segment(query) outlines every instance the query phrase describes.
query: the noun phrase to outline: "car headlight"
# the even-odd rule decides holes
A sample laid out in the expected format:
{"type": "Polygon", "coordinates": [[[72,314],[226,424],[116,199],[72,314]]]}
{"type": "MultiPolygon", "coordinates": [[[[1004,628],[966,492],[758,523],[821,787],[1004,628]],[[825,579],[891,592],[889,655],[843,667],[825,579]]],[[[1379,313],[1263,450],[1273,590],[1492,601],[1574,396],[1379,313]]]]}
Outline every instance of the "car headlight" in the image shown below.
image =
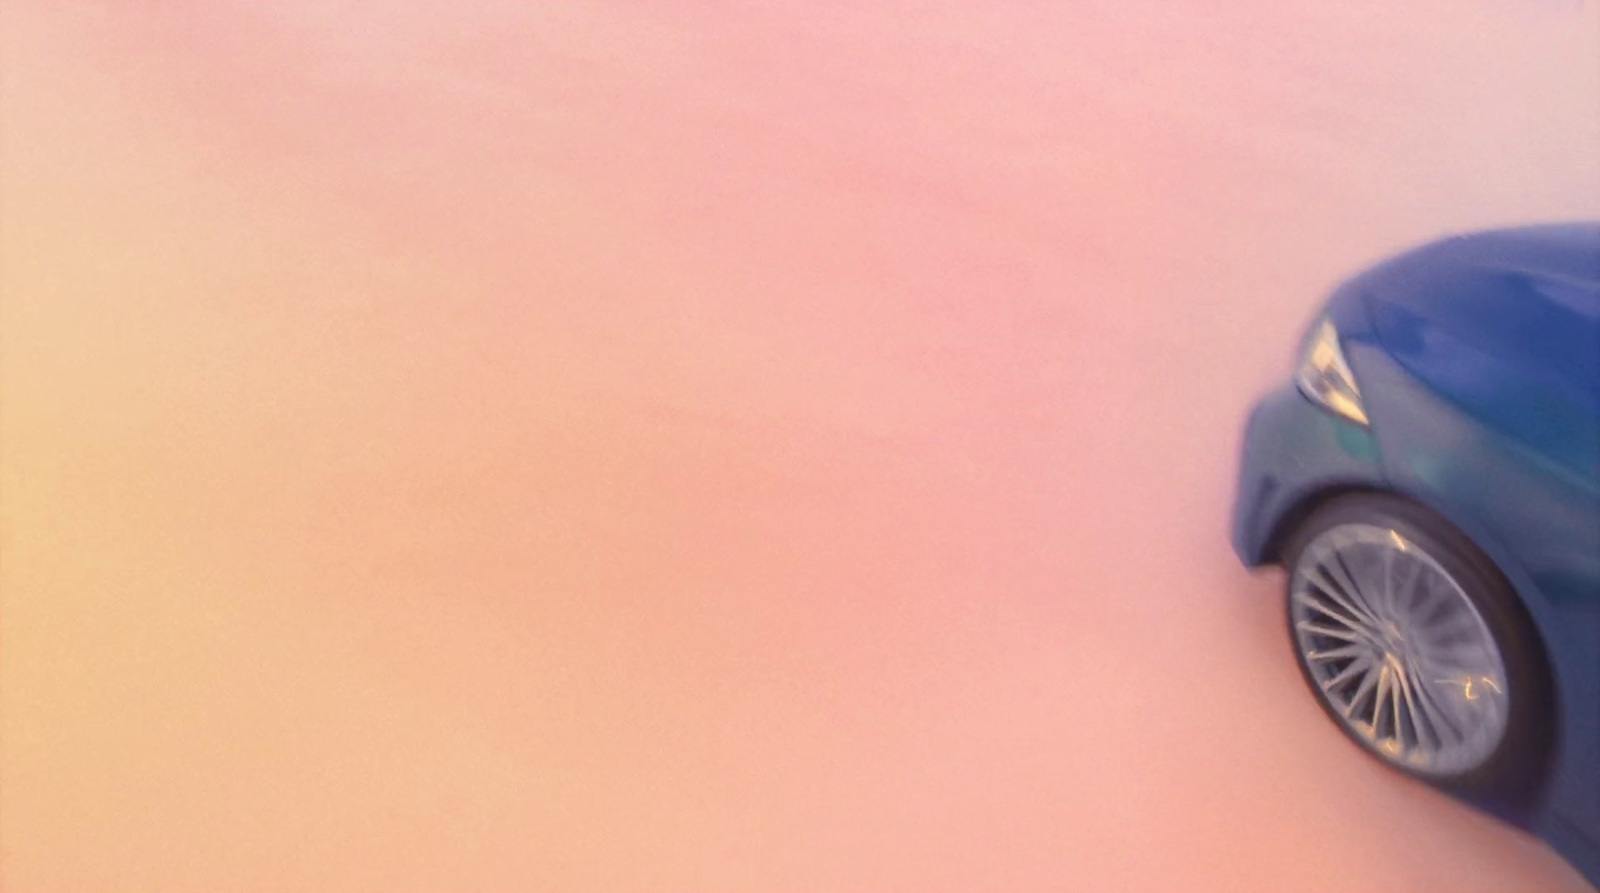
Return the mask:
{"type": "Polygon", "coordinates": [[[1359,388],[1341,349],[1338,332],[1330,321],[1322,320],[1313,330],[1302,351],[1296,378],[1297,387],[1309,399],[1333,413],[1365,427],[1369,423],[1359,388]]]}

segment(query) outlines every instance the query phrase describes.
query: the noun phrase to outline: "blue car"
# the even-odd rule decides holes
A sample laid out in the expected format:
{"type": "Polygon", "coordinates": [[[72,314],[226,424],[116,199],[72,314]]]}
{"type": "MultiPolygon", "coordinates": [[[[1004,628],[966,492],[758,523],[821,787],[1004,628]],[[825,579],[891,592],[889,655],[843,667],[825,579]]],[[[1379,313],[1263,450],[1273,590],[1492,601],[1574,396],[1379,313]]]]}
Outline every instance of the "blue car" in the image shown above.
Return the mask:
{"type": "Polygon", "coordinates": [[[1304,679],[1335,725],[1371,755],[1398,770],[1521,823],[1545,837],[1590,880],[1600,886],[1600,222],[1508,228],[1451,237],[1409,250],[1336,287],[1303,339],[1294,376],[1256,405],[1247,423],[1233,523],[1233,545],[1244,565],[1285,567],[1288,632],[1304,679]]]}

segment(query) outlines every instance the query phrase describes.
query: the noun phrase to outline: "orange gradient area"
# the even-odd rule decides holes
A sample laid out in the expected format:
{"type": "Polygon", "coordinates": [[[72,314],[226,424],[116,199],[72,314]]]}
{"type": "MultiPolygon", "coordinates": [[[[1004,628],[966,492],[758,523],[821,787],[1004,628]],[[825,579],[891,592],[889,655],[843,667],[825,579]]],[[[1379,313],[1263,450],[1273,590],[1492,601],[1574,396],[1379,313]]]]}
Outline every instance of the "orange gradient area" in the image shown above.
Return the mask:
{"type": "Polygon", "coordinates": [[[1382,770],[1341,739],[1303,690],[1284,642],[1275,578],[1240,571],[1225,540],[1238,423],[1253,394],[1287,374],[1293,339],[1333,280],[1384,252],[1446,230],[1600,212],[1600,29],[1594,8],[1525,2],[1111,4],[931,3],[14,3],[0,11],[0,469],[0,886],[6,891],[835,891],[944,890],[1577,891],[1585,886],[1542,845],[1382,770]]]}

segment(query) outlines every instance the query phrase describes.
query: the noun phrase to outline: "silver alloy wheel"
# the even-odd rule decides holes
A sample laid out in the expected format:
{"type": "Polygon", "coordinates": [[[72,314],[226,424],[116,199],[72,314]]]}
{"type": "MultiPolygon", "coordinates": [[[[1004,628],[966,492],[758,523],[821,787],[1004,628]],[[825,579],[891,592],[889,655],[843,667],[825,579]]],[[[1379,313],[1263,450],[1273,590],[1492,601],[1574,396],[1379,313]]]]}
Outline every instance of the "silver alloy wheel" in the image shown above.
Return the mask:
{"type": "Polygon", "coordinates": [[[1303,551],[1293,569],[1289,588],[1292,631],[1311,677],[1336,716],[1354,736],[1386,760],[1429,776],[1460,775],[1478,768],[1496,751],[1506,732],[1509,707],[1505,665],[1490,628],[1461,587],[1435,559],[1394,530],[1367,524],[1344,524],[1320,533],[1303,551]]]}

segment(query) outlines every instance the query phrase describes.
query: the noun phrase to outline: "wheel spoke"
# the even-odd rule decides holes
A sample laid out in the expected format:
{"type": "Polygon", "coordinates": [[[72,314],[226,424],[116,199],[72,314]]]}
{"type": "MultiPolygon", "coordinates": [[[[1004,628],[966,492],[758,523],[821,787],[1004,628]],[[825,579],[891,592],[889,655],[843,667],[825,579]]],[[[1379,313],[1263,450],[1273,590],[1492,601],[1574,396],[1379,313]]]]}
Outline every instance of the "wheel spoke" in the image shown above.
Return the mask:
{"type": "Polygon", "coordinates": [[[1394,576],[1395,556],[1398,550],[1387,548],[1382,551],[1383,556],[1381,577],[1382,581],[1381,590],[1385,611],[1393,615],[1396,607],[1395,596],[1394,576]]]}
{"type": "Polygon", "coordinates": [[[1341,589],[1342,593],[1358,610],[1377,627],[1379,615],[1351,576],[1340,555],[1335,554],[1328,560],[1323,562],[1321,566],[1341,589]]]}
{"type": "Polygon", "coordinates": [[[1459,646],[1445,650],[1422,650],[1418,655],[1424,665],[1432,675],[1458,676],[1462,675],[1469,676],[1479,675],[1485,670],[1488,657],[1481,647],[1463,647],[1459,646]]]}
{"type": "MultiPolygon", "coordinates": [[[[1425,746],[1423,739],[1423,727],[1424,723],[1407,672],[1397,673],[1397,680],[1401,695],[1404,701],[1406,714],[1411,726],[1419,748],[1425,746]]],[[[1440,744],[1436,731],[1430,727],[1429,732],[1436,746],[1440,744]]]]}
{"type": "Polygon", "coordinates": [[[1341,624],[1355,631],[1363,631],[1370,628],[1367,624],[1329,606],[1306,591],[1302,589],[1295,592],[1294,598],[1297,603],[1341,624]]]}
{"type": "Polygon", "coordinates": [[[1389,677],[1390,667],[1385,663],[1379,667],[1376,684],[1376,689],[1371,717],[1372,734],[1375,738],[1383,713],[1383,708],[1390,681],[1389,677]]]}
{"type": "Polygon", "coordinates": [[[1444,706],[1437,702],[1435,693],[1432,686],[1424,682],[1418,675],[1415,667],[1408,667],[1409,684],[1415,692],[1417,701],[1439,740],[1441,748],[1447,744],[1464,740],[1465,735],[1444,706]],[[1442,734],[1447,731],[1452,736],[1453,742],[1445,742],[1442,734]]]}
{"type": "Polygon", "coordinates": [[[1379,677],[1378,672],[1373,672],[1370,665],[1356,691],[1342,709],[1343,715],[1348,719],[1368,693],[1372,691],[1379,677]]]}
{"type": "Polygon", "coordinates": [[[1322,683],[1322,687],[1325,692],[1335,692],[1363,673],[1369,673],[1373,665],[1370,656],[1363,656],[1356,659],[1337,674],[1322,683]]]}
{"type": "Polygon", "coordinates": [[[1453,609],[1449,596],[1419,587],[1418,596],[1419,606],[1410,612],[1411,619],[1419,628],[1430,628],[1448,616],[1453,609]]]}
{"type": "Polygon", "coordinates": [[[1306,572],[1306,579],[1315,586],[1322,595],[1369,626],[1377,626],[1376,618],[1363,606],[1342,592],[1339,587],[1318,569],[1311,569],[1306,572]]]}
{"type": "Polygon", "coordinates": [[[1468,637],[1475,637],[1479,630],[1481,621],[1470,612],[1458,606],[1447,603],[1426,618],[1414,618],[1413,622],[1418,629],[1426,634],[1441,635],[1447,633],[1460,633],[1468,637]]]}
{"type": "Polygon", "coordinates": [[[1390,682],[1390,699],[1392,706],[1392,738],[1404,747],[1402,716],[1403,705],[1401,697],[1403,690],[1400,680],[1400,674],[1391,667],[1389,668],[1390,682]]]}
{"type": "Polygon", "coordinates": [[[1300,621],[1296,626],[1303,632],[1353,643],[1359,643],[1365,641],[1363,636],[1354,629],[1343,629],[1315,623],[1311,621],[1300,621]]]}
{"type": "Polygon", "coordinates": [[[1352,583],[1352,598],[1359,600],[1375,618],[1382,619],[1388,617],[1381,592],[1381,580],[1374,580],[1372,570],[1368,567],[1365,573],[1358,573],[1352,569],[1344,553],[1336,555],[1334,561],[1352,583]]]}
{"type": "Polygon", "coordinates": [[[1336,660],[1354,658],[1367,654],[1369,650],[1363,645],[1347,645],[1325,651],[1313,651],[1306,654],[1307,659],[1314,662],[1321,663],[1336,660]]]}
{"type": "Polygon", "coordinates": [[[1414,559],[1410,559],[1403,563],[1410,571],[1403,584],[1399,586],[1399,594],[1403,595],[1406,613],[1411,616],[1416,616],[1415,610],[1422,595],[1421,591],[1417,584],[1422,575],[1422,563],[1414,559]]]}

